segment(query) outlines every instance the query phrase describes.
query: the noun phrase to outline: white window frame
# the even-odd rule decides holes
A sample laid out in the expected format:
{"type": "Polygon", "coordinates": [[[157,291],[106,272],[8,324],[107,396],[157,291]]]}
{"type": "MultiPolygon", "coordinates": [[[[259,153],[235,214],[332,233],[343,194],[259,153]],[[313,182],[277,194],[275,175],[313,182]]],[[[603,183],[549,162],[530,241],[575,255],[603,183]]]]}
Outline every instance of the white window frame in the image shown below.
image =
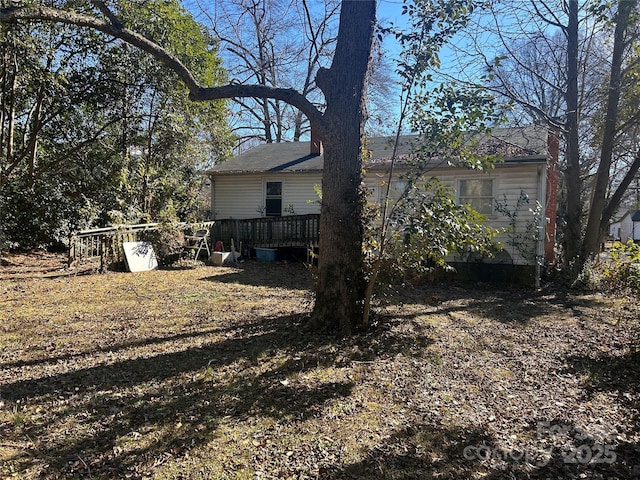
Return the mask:
{"type": "Polygon", "coordinates": [[[459,204],[470,203],[463,200],[464,199],[473,199],[475,198],[482,199],[491,198],[491,208],[490,212],[485,212],[479,211],[480,214],[487,216],[491,216],[495,215],[495,202],[497,185],[497,181],[496,177],[486,177],[465,177],[456,179],[456,191],[457,203],[459,204]],[[465,181],[491,181],[491,197],[485,196],[461,196],[461,182],[465,181]]]}

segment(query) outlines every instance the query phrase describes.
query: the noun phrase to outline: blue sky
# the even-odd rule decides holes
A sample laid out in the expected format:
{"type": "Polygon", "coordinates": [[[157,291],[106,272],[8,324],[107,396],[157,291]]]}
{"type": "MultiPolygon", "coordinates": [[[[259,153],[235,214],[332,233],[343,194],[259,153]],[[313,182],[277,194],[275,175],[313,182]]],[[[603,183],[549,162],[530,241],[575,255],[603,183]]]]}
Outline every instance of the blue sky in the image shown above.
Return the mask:
{"type": "Polygon", "coordinates": [[[378,18],[382,19],[386,19],[392,21],[397,24],[401,21],[403,17],[401,14],[403,2],[402,0],[378,0],[378,8],[377,12],[378,18]]]}

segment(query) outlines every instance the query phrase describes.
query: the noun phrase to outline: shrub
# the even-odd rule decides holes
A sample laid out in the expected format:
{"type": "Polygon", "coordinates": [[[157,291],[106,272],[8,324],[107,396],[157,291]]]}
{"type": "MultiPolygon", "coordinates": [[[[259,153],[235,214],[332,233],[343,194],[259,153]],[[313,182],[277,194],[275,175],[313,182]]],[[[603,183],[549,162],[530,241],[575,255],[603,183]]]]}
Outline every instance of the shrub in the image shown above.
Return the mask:
{"type": "Polygon", "coordinates": [[[620,291],[629,290],[635,294],[640,296],[640,246],[631,240],[626,243],[615,242],[610,252],[611,256],[611,261],[604,266],[603,272],[604,284],[608,289],[620,291]]]}
{"type": "Polygon", "coordinates": [[[158,228],[157,230],[145,232],[143,240],[150,242],[152,245],[158,261],[159,266],[164,267],[172,265],[179,260],[183,249],[185,239],[183,229],[179,224],[177,214],[171,202],[160,215],[158,228]]]}
{"type": "MultiPolygon", "coordinates": [[[[584,263],[582,267],[575,277],[575,279],[571,284],[571,288],[577,290],[584,292],[594,292],[598,290],[600,286],[600,277],[596,269],[596,266],[592,260],[588,259],[584,263]]],[[[568,269],[570,270],[575,269],[575,265],[569,265],[568,269]]]]}
{"type": "Polygon", "coordinates": [[[159,225],[158,230],[148,232],[145,239],[152,244],[156,255],[159,266],[163,267],[170,266],[178,260],[182,251],[184,243],[184,235],[181,228],[175,223],[163,223],[159,225]]]}

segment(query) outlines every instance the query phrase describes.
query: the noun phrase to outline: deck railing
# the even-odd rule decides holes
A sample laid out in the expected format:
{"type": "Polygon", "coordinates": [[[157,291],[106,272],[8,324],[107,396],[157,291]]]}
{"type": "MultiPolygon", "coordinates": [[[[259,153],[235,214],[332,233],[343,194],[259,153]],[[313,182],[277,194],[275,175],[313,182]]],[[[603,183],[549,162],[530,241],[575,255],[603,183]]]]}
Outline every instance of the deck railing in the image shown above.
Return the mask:
{"type": "MultiPolygon", "coordinates": [[[[276,217],[265,217],[239,220],[229,219],[195,223],[178,223],[180,228],[194,232],[199,229],[206,228],[210,230],[210,246],[214,247],[217,241],[222,241],[225,250],[229,250],[232,238],[234,239],[236,248],[240,246],[269,248],[290,247],[317,247],[319,240],[320,215],[316,214],[276,217]]],[[[69,264],[92,259],[100,259],[100,267],[104,269],[107,264],[125,260],[122,246],[123,242],[142,241],[146,232],[158,230],[160,224],[156,223],[124,225],[79,231],[72,234],[69,241],[69,264]]]]}
{"type": "Polygon", "coordinates": [[[233,237],[237,249],[241,241],[243,246],[272,248],[285,247],[302,247],[317,246],[319,238],[320,214],[309,214],[307,215],[296,215],[277,217],[265,217],[249,219],[226,219],[216,220],[211,230],[212,243],[222,241],[227,250],[233,237]]]}
{"type": "MultiPolygon", "coordinates": [[[[84,230],[72,233],[69,240],[69,263],[99,258],[101,263],[100,267],[104,268],[107,264],[125,260],[122,246],[123,242],[142,241],[145,232],[156,231],[160,228],[160,223],[148,223],[146,224],[124,225],[84,230]]],[[[186,231],[194,231],[205,228],[210,229],[214,223],[212,220],[207,222],[178,223],[178,227],[186,231]]]]}

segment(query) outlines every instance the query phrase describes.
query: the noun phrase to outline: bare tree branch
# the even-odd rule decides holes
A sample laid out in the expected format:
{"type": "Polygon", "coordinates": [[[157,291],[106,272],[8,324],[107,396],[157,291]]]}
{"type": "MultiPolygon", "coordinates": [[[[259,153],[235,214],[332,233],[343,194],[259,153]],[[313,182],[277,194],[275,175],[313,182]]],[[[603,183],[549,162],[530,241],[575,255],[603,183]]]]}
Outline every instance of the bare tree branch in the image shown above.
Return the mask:
{"type": "Polygon", "coordinates": [[[294,89],[277,88],[261,85],[249,85],[233,84],[217,87],[197,87],[193,90],[190,90],[190,99],[196,101],[201,101],[239,97],[268,98],[283,101],[301,110],[309,119],[312,124],[322,129],[323,116],[320,112],[309,100],[294,89]]]}
{"type": "Polygon", "coordinates": [[[5,23],[18,20],[38,20],[90,28],[100,31],[122,40],[150,54],[163,64],[175,72],[185,84],[190,92],[189,97],[192,101],[203,101],[239,97],[247,97],[270,98],[283,101],[301,110],[318,129],[322,136],[322,113],[305,97],[293,89],[286,89],[270,87],[261,85],[229,85],[217,87],[204,87],[200,85],[191,72],[178,58],[159,45],[131,30],[88,15],[75,13],[47,7],[35,7],[31,8],[17,7],[0,8],[0,22],[5,23]]]}
{"type": "Polygon", "coordinates": [[[538,16],[544,21],[550,25],[554,26],[564,31],[566,30],[566,26],[561,22],[554,11],[544,2],[542,2],[543,9],[549,14],[551,18],[545,16],[544,12],[540,11],[537,1],[531,1],[530,3],[538,16]]]}

